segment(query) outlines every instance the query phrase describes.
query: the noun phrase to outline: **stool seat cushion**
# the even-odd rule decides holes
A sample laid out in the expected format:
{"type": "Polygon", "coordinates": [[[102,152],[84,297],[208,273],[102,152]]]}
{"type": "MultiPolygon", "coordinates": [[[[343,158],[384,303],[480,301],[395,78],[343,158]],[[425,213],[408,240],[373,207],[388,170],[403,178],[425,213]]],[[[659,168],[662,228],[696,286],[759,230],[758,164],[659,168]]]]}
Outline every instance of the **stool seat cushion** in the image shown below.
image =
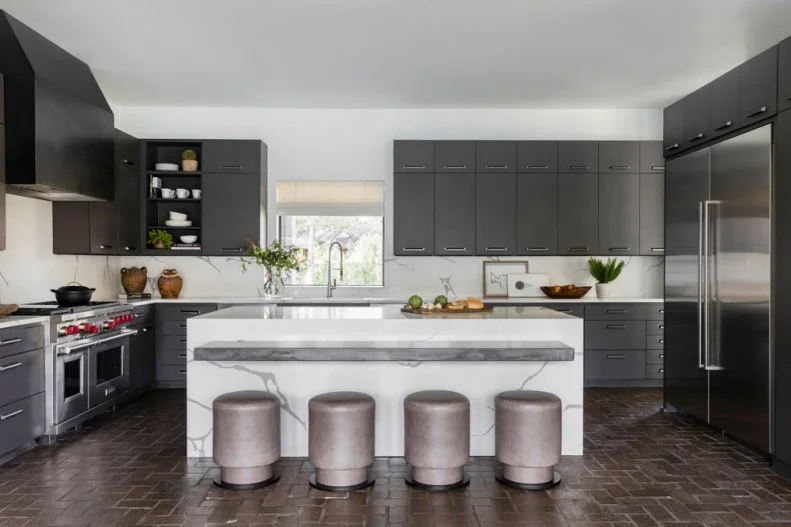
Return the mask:
{"type": "Polygon", "coordinates": [[[504,464],[519,467],[550,467],[559,463],[561,454],[562,432],[562,402],[558,396],[545,392],[523,390],[525,391],[509,391],[498,394],[495,399],[495,458],[504,464]]]}
{"type": "Polygon", "coordinates": [[[375,429],[375,401],[370,395],[357,392],[334,392],[317,395],[309,400],[309,459],[312,465],[318,469],[331,470],[342,470],[359,469],[370,466],[374,459],[375,429]]]}
{"type": "Polygon", "coordinates": [[[407,463],[414,467],[434,469],[449,469],[462,467],[469,461],[470,443],[470,402],[464,395],[452,391],[433,390],[412,393],[404,399],[405,421],[405,455],[407,463]]]}
{"type": "Polygon", "coordinates": [[[268,392],[260,391],[240,391],[224,394],[216,398],[213,403],[214,436],[213,455],[215,463],[221,467],[234,468],[242,468],[257,467],[272,464],[280,458],[280,401],[278,397],[268,392]]]}

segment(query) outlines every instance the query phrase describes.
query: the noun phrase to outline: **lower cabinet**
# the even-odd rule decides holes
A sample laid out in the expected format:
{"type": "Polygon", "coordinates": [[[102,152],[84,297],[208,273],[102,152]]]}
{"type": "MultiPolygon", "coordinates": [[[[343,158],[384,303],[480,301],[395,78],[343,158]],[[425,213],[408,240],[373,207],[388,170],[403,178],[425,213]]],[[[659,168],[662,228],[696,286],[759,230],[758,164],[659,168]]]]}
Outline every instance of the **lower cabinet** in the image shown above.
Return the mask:
{"type": "Polygon", "coordinates": [[[196,316],[218,310],[217,304],[188,304],[161,304],[157,306],[156,315],[156,388],[186,388],[187,360],[187,319],[196,316]]]}
{"type": "Polygon", "coordinates": [[[154,384],[155,379],[156,363],[156,350],[155,327],[154,322],[143,325],[134,325],[130,328],[135,329],[139,332],[131,337],[130,356],[130,391],[144,390],[154,384]]]}

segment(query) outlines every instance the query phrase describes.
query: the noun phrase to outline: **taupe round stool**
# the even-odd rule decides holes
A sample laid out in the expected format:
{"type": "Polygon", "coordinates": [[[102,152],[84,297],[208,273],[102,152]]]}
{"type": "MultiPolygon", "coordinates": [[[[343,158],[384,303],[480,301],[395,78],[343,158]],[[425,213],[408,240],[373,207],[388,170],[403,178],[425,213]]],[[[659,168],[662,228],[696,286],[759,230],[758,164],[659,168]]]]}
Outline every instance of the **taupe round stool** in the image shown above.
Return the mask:
{"type": "Polygon", "coordinates": [[[411,393],[404,400],[405,424],[405,456],[408,469],[406,481],[412,486],[426,491],[441,491],[455,489],[469,484],[469,478],[464,471],[464,466],[469,462],[470,446],[470,402],[464,395],[451,391],[434,390],[411,393]]]}
{"type": "Polygon", "coordinates": [[[220,487],[235,490],[251,490],[275,483],[279,478],[272,465],[280,458],[280,399],[271,393],[260,391],[238,391],[219,396],[213,402],[213,460],[221,469],[220,476],[213,481],[220,487]]]}
{"type": "Polygon", "coordinates": [[[553,487],[560,483],[561,477],[554,469],[561,459],[562,435],[562,404],[559,397],[550,393],[538,391],[520,391],[505,391],[495,397],[495,434],[496,438],[495,455],[496,459],[503,464],[502,471],[495,477],[499,482],[517,488],[528,490],[541,490],[553,487]]]}
{"type": "Polygon", "coordinates": [[[370,470],[374,460],[375,428],[375,401],[370,395],[357,392],[333,392],[317,395],[309,400],[309,460],[316,470],[310,477],[310,485],[320,490],[335,491],[345,491],[362,489],[375,483],[370,470]]]}

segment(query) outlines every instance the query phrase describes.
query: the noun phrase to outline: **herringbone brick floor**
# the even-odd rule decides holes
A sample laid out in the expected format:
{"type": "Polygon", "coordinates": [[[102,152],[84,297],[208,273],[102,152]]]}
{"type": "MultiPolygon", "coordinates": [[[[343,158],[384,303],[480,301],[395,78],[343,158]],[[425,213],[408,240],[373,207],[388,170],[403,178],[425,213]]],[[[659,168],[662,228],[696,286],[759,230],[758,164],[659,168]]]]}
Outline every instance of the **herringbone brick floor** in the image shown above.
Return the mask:
{"type": "Polygon", "coordinates": [[[586,456],[564,459],[560,468],[564,479],[558,488],[544,492],[521,492],[500,486],[493,479],[494,462],[490,459],[476,459],[469,468],[473,481],[467,489],[441,494],[428,494],[406,488],[403,459],[379,459],[375,464],[376,486],[356,493],[332,494],[311,490],[306,481],[311,469],[304,460],[283,460],[283,477],[277,485],[262,490],[238,493],[216,489],[210,483],[217,470],[209,460],[189,461],[185,459],[185,395],[183,391],[155,392],[133,403],[115,415],[101,418],[54,446],[37,448],[0,469],[0,526],[12,526],[253,525],[390,525],[394,526],[539,525],[791,525],[791,484],[771,473],[766,462],[727,439],[678,417],[658,414],[662,393],[655,389],[591,389],[586,391],[586,456]]]}

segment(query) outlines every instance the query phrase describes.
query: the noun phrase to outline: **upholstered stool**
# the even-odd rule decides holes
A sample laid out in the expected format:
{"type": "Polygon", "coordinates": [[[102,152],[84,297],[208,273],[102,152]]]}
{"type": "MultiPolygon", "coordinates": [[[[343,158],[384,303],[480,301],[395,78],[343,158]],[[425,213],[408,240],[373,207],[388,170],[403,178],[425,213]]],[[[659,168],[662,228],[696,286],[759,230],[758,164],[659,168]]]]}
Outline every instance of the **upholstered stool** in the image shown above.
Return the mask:
{"type": "Polygon", "coordinates": [[[261,391],[238,391],[219,396],[213,402],[213,460],[221,469],[220,477],[215,479],[215,484],[221,487],[236,490],[248,490],[262,487],[276,482],[279,478],[272,465],[280,458],[280,400],[273,394],[261,391]]]}
{"type": "Polygon", "coordinates": [[[374,460],[375,428],[375,400],[367,394],[355,392],[333,392],[317,395],[309,400],[309,460],[316,472],[310,477],[310,485],[321,490],[336,491],[344,491],[362,489],[374,483],[370,470],[374,460]]]}
{"type": "Polygon", "coordinates": [[[550,393],[538,391],[505,391],[495,397],[495,434],[496,438],[495,455],[496,459],[503,464],[502,473],[497,475],[497,480],[506,485],[527,490],[541,490],[553,487],[559,483],[561,478],[554,468],[561,460],[562,432],[562,405],[559,397],[550,393]]]}
{"type": "Polygon", "coordinates": [[[469,484],[469,478],[464,472],[464,466],[469,462],[470,446],[470,402],[464,395],[450,391],[435,390],[416,392],[409,395],[404,400],[405,424],[405,456],[408,466],[407,483],[422,490],[435,491],[451,490],[469,484]]]}

